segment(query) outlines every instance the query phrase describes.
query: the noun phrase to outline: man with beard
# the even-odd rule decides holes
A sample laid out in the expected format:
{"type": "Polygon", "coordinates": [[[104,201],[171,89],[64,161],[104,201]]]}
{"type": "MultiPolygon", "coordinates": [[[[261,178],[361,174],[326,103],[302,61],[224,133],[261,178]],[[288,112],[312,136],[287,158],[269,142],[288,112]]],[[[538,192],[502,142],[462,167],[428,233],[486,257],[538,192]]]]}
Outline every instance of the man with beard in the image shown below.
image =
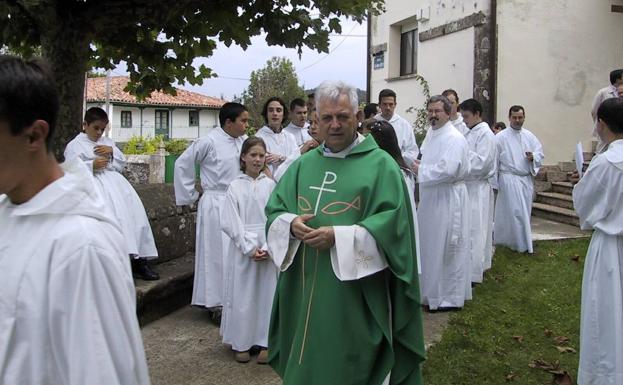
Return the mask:
{"type": "Polygon", "coordinates": [[[522,106],[514,105],[509,110],[510,129],[505,129],[496,136],[496,142],[498,154],[498,193],[494,218],[494,244],[506,246],[519,252],[533,253],[530,222],[534,184],[534,178],[541,167],[544,156],[541,143],[534,134],[523,127],[526,112],[522,106]]]}
{"type": "Polygon", "coordinates": [[[450,123],[451,103],[445,96],[432,96],[427,103],[428,118],[431,125],[422,146],[422,159],[414,166],[420,185],[420,202],[417,210],[421,245],[421,262],[422,272],[421,279],[422,303],[428,305],[430,310],[443,309],[462,308],[466,299],[471,299],[469,232],[469,214],[468,193],[465,181],[469,168],[469,147],[465,137],[450,123]]]}

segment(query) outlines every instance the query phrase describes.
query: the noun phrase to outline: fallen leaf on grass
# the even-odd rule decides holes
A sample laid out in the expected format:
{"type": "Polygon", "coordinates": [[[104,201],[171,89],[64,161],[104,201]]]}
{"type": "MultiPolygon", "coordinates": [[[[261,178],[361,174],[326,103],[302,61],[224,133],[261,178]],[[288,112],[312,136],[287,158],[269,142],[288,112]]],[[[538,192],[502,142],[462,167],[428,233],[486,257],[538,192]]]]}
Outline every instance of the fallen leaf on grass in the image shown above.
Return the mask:
{"type": "Polygon", "coordinates": [[[571,261],[578,263],[579,263],[580,257],[579,255],[575,255],[571,257],[571,261]]]}
{"type": "Polygon", "coordinates": [[[511,372],[505,376],[507,382],[509,382],[513,381],[519,376],[515,373],[513,372],[511,372]]]}
{"type": "Polygon", "coordinates": [[[556,349],[561,353],[577,353],[577,352],[574,348],[566,346],[565,347],[557,346],[556,345],[556,349]]]}
{"type": "Polygon", "coordinates": [[[548,337],[550,337],[554,334],[552,330],[548,329],[545,329],[544,331],[544,335],[548,337]]]}
{"type": "Polygon", "coordinates": [[[511,337],[519,343],[522,343],[524,338],[525,337],[518,335],[514,335],[516,336],[511,337]]]}
{"type": "Polygon", "coordinates": [[[574,385],[574,381],[573,380],[567,372],[565,371],[564,373],[560,374],[555,374],[553,380],[552,385],[574,385]]]}
{"type": "Polygon", "coordinates": [[[542,359],[537,359],[532,361],[529,365],[530,368],[543,370],[548,371],[556,371],[560,369],[559,362],[560,361],[556,361],[552,363],[546,361],[542,359]]]}
{"type": "Polygon", "coordinates": [[[570,340],[568,337],[564,336],[558,336],[554,338],[554,341],[556,345],[561,346],[567,345],[570,341],[570,340]]]}

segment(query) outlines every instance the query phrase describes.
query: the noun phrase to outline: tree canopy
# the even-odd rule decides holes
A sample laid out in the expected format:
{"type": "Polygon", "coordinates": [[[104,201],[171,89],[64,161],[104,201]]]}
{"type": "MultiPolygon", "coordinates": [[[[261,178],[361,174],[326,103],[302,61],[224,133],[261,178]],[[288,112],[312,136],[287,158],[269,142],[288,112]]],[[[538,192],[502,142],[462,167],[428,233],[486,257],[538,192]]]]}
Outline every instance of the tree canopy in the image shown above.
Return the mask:
{"type": "Polygon", "coordinates": [[[301,50],[304,46],[322,52],[328,51],[329,33],[341,33],[339,17],[348,17],[362,23],[368,12],[380,12],[383,0],[224,0],[178,0],[174,2],[155,0],[10,0],[0,2],[0,45],[27,56],[34,53],[39,46],[42,54],[50,63],[63,101],[55,141],[57,154],[63,151],[65,144],[79,131],[84,82],[84,73],[92,68],[112,69],[122,61],[126,62],[130,77],[129,90],[140,97],[148,96],[151,91],[158,90],[174,93],[173,83],[201,84],[203,79],[215,75],[204,65],[194,68],[194,58],[211,56],[219,40],[227,46],[235,43],[245,48],[250,44],[250,37],[265,33],[267,43],[301,50]]]}
{"type": "MultiPolygon", "coordinates": [[[[264,104],[267,99],[274,96],[282,98],[288,107],[292,98],[305,98],[305,91],[300,85],[292,62],[286,58],[274,57],[267,61],[265,67],[251,72],[249,85],[242,95],[243,102],[248,109],[252,126],[257,129],[265,124],[261,115],[262,109],[264,104]]],[[[289,119],[285,115],[284,120],[289,119]]]]}

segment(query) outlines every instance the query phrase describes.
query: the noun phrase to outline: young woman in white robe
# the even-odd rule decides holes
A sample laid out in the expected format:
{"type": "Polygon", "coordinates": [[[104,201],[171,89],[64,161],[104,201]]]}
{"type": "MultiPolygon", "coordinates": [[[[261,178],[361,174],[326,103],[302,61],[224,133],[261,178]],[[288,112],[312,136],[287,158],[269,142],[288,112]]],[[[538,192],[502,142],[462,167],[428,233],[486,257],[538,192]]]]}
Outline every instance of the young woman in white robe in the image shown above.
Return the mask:
{"type": "Polygon", "coordinates": [[[257,137],[262,138],[266,145],[267,150],[266,161],[269,170],[272,175],[283,175],[288,165],[292,163],[294,159],[298,158],[301,153],[294,136],[288,132],[283,130],[283,122],[284,118],[288,113],[285,103],[281,98],[275,97],[271,97],[266,102],[263,108],[262,115],[265,121],[266,125],[259,129],[256,134],[257,137]]]}
{"type": "Polygon", "coordinates": [[[415,256],[418,270],[418,274],[421,274],[420,249],[420,244],[417,213],[415,198],[415,176],[404,160],[402,156],[397,137],[393,127],[388,121],[382,120],[375,121],[363,126],[362,132],[364,135],[371,134],[379,147],[388,153],[398,164],[401,170],[407,187],[411,205],[414,225],[414,235],[416,243],[415,256]]]}
{"type": "Polygon", "coordinates": [[[82,133],[78,134],[72,141],[67,144],[64,155],[67,161],[77,158],[81,159],[93,172],[97,188],[111,212],[122,228],[128,253],[132,258],[133,269],[135,277],[150,280],[156,280],[160,277],[152,270],[146,261],[157,258],[158,254],[153,235],[144,207],[137,193],[121,172],[125,166],[125,157],[111,139],[103,136],[105,129],[108,124],[108,117],[105,111],[97,107],[91,107],[85,114],[82,133]]]}
{"type": "Polygon", "coordinates": [[[606,151],[593,158],[585,174],[573,190],[573,200],[575,209],[580,219],[581,228],[585,230],[594,229],[584,264],[582,291],[580,343],[580,358],[578,374],[578,385],[590,385],[623,384],[623,99],[609,99],[604,101],[598,110],[598,133],[607,147],[606,151]]]}
{"type": "Polygon", "coordinates": [[[240,166],[244,172],[230,183],[221,213],[221,225],[224,232],[231,240],[225,257],[226,269],[226,280],[224,296],[223,312],[220,331],[223,338],[223,343],[232,345],[235,360],[242,363],[250,361],[249,350],[256,345],[261,349],[256,362],[263,364],[267,362],[268,333],[273,297],[277,282],[278,272],[275,264],[270,261],[267,249],[265,233],[266,218],[264,208],[275,185],[274,181],[261,171],[265,166],[266,149],[262,138],[248,138],[243,144],[240,156],[240,166]]]}

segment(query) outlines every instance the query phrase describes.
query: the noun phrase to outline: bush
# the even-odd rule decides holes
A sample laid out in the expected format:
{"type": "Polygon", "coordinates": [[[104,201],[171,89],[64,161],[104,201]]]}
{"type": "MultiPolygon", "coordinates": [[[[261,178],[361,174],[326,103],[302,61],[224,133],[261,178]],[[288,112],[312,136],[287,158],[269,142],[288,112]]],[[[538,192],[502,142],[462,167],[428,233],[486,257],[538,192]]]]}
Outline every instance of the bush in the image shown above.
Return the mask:
{"type": "Polygon", "coordinates": [[[180,155],[185,151],[188,146],[188,141],[184,139],[171,139],[173,140],[166,141],[165,144],[165,149],[169,154],[170,155],[175,155],[179,156],[180,155]]]}
{"type": "Polygon", "coordinates": [[[127,143],[124,148],[124,154],[135,155],[151,155],[156,153],[158,149],[160,142],[163,138],[163,135],[158,135],[152,139],[151,137],[133,136],[127,143]]]}

